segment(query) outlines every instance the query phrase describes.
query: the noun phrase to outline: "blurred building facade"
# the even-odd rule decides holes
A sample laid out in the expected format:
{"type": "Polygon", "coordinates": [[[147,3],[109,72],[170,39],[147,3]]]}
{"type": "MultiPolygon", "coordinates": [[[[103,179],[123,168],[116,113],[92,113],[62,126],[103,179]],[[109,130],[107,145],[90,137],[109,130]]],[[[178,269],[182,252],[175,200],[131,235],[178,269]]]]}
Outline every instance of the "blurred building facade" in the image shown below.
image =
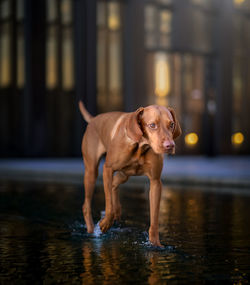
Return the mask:
{"type": "Polygon", "coordinates": [[[159,104],[175,108],[184,133],[178,142],[177,153],[214,155],[250,153],[250,121],[248,116],[250,103],[250,0],[111,0],[0,0],[0,156],[80,156],[81,138],[85,127],[78,110],[77,103],[79,99],[83,99],[89,111],[95,113],[117,110],[132,111],[141,106],[152,104],[159,104]]]}

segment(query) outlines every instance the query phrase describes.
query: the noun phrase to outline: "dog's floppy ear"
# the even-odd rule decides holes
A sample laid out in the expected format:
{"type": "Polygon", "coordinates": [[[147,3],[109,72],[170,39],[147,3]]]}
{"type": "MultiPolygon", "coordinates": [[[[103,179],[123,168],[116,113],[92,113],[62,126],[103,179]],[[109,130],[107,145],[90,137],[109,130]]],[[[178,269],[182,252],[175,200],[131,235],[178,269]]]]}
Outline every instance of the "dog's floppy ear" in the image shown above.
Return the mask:
{"type": "Polygon", "coordinates": [[[129,138],[136,142],[139,142],[143,134],[143,133],[140,126],[140,120],[142,115],[144,111],[144,109],[145,108],[141,107],[134,112],[129,114],[126,125],[126,131],[129,138]]]}
{"type": "Polygon", "coordinates": [[[176,117],[175,111],[172,108],[168,107],[168,109],[170,112],[174,120],[175,124],[175,126],[173,134],[173,139],[175,139],[181,135],[182,133],[182,131],[179,123],[176,117]]]}

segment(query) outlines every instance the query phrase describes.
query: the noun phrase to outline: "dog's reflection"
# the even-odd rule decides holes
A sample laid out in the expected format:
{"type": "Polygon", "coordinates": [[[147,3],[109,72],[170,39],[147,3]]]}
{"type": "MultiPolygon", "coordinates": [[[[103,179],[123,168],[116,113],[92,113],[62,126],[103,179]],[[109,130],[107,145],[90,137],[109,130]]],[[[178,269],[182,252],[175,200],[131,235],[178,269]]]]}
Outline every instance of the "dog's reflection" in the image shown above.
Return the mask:
{"type": "Polygon", "coordinates": [[[136,248],[132,246],[131,249],[127,248],[131,245],[126,245],[122,244],[118,241],[104,241],[101,239],[95,239],[83,243],[82,247],[83,263],[83,273],[81,274],[82,284],[96,284],[100,283],[105,284],[118,284],[126,282],[130,283],[132,279],[134,283],[138,283],[159,284],[162,280],[162,276],[170,273],[166,264],[163,270],[162,263],[166,263],[164,256],[161,252],[154,251],[150,251],[147,249],[136,248]]]}

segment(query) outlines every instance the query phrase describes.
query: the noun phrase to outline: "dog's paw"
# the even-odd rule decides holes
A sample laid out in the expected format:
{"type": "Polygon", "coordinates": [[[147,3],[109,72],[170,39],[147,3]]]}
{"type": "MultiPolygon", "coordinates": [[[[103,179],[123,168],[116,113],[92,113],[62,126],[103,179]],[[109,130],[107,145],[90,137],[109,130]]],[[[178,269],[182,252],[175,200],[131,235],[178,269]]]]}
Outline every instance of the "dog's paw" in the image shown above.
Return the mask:
{"type": "Polygon", "coordinates": [[[151,245],[154,247],[164,248],[164,246],[160,243],[159,239],[157,240],[150,240],[151,245]]]}
{"type": "Polygon", "coordinates": [[[106,216],[101,220],[99,226],[100,224],[100,228],[103,233],[107,232],[108,228],[109,230],[113,224],[114,220],[113,214],[112,216],[106,216]]]}
{"type": "Polygon", "coordinates": [[[163,247],[160,242],[159,238],[159,234],[158,231],[156,232],[152,230],[149,230],[149,240],[152,245],[152,246],[157,247],[163,248],[163,247]]]}

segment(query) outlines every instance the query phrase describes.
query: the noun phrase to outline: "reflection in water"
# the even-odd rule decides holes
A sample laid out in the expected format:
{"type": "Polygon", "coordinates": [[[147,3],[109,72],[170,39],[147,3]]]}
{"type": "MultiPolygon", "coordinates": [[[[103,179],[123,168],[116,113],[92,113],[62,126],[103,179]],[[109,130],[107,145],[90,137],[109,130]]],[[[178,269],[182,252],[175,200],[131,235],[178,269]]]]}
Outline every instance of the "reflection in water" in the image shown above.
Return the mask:
{"type": "MultiPolygon", "coordinates": [[[[249,195],[220,194],[220,189],[213,191],[192,190],[175,188],[164,188],[160,212],[160,230],[162,242],[167,245],[165,250],[158,251],[149,247],[146,232],[149,225],[148,191],[141,189],[121,188],[121,200],[123,207],[123,219],[122,224],[116,225],[106,234],[99,237],[87,234],[82,220],[81,205],[83,200],[81,187],[74,187],[58,185],[42,185],[1,183],[0,188],[0,284],[42,283],[47,284],[56,283],[79,284],[125,284],[129,283],[142,284],[161,284],[169,281],[184,282],[223,281],[235,283],[244,283],[250,276],[250,267],[249,256],[250,252],[249,205],[250,199],[249,195]]],[[[102,189],[97,189],[94,201],[94,221],[98,221],[104,206],[102,189]]]]}

